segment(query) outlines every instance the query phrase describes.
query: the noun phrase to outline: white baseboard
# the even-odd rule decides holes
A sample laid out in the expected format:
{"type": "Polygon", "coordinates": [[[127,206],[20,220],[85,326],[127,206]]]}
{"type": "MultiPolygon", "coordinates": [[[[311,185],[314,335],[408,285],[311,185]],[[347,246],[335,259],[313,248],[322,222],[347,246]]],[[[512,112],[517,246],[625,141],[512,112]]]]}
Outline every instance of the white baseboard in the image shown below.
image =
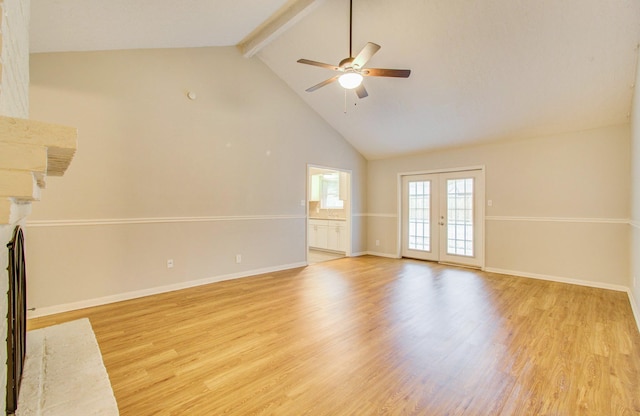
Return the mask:
{"type": "Polygon", "coordinates": [[[299,262],[290,264],[251,270],[201,279],[184,282],[124,293],[86,300],[64,304],[34,309],[27,313],[29,319],[60,313],[118,302],[152,295],[174,291],[223,281],[242,278],[266,273],[270,273],[284,270],[307,266],[307,262],[299,262]]]}
{"type": "Polygon", "coordinates": [[[640,331],[640,310],[638,310],[638,304],[630,288],[629,289],[628,287],[627,292],[631,306],[632,311],[635,319],[638,330],[640,331]]]}
{"type": "Polygon", "coordinates": [[[577,279],[555,276],[517,271],[486,267],[484,271],[492,273],[503,274],[549,281],[572,284],[577,285],[598,288],[626,292],[629,290],[626,286],[577,279]]]}
{"type": "MultiPolygon", "coordinates": [[[[584,280],[562,277],[517,271],[486,267],[482,271],[499,274],[510,275],[520,277],[537,279],[583,286],[618,291],[627,293],[638,330],[640,331],[640,311],[638,308],[640,304],[636,303],[632,291],[626,286],[584,280]]],[[[353,256],[368,255],[397,259],[398,257],[390,254],[369,251],[353,254],[353,256]]]]}
{"type": "Polygon", "coordinates": [[[376,252],[372,251],[368,251],[363,254],[381,257],[396,259],[397,259],[401,258],[396,255],[387,253],[376,252]]]}
{"type": "MultiPolygon", "coordinates": [[[[28,312],[28,318],[34,318],[107,304],[158,294],[229,280],[242,278],[256,275],[307,266],[306,262],[295,263],[234,273],[158,287],[108,296],[36,309],[28,312]]],[[[632,311],[639,331],[640,331],[640,311],[630,288],[620,285],[616,285],[569,278],[494,268],[484,268],[486,272],[565,283],[597,288],[626,292],[628,295],[632,311]]],[[[352,253],[352,257],[368,255],[397,259],[395,255],[370,251],[352,253]]]]}
{"type": "Polygon", "coordinates": [[[369,251],[364,251],[362,252],[353,253],[352,252],[351,257],[356,257],[368,255],[396,259],[400,258],[396,256],[391,254],[369,251]]]}
{"type": "Polygon", "coordinates": [[[630,288],[622,285],[617,285],[569,278],[531,273],[493,268],[485,268],[484,270],[487,272],[537,279],[557,282],[597,288],[625,292],[628,294],[629,300],[638,331],[640,332],[640,311],[630,288]]]}

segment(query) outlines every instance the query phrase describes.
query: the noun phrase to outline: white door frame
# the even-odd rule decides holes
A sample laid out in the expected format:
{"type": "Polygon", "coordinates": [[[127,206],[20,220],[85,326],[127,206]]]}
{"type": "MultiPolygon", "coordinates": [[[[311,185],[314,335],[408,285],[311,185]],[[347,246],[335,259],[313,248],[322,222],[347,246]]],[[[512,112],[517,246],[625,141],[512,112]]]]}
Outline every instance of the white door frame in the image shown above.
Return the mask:
{"type": "Polygon", "coordinates": [[[407,214],[407,209],[410,205],[408,192],[406,192],[409,183],[416,181],[427,182],[431,185],[429,185],[429,240],[430,238],[429,250],[413,250],[402,244],[407,241],[408,235],[409,224],[405,222],[409,219],[405,216],[400,217],[401,223],[400,256],[431,261],[438,261],[440,254],[440,246],[439,242],[440,236],[440,229],[439,220],[432,222],[434,214],[439,212],[439,191],[440,179],[439,174],[420,174],[418,175],[407,175],[401,176],[402,196],[402,214],[407,214]]]}
{"type": "Polygon", "coordinates": [[[348,200],[347,204],[345,225],[347,234],[346,238],[345,257],[352,257],[352,209],[353,205],[352,180],[352,170],[344,169],[313,164],[307,164],[306,173],[305,214],[305,238],[306,242],[305,261],[308,262],[309,240],[309,203],[310,185],[311,177],[310,172],[312,168],[329,170],[346,173],[347,175],[347,190],[348,200]]]}
{"type": "Polygon", "coordinates": [[[483,223],[479,224],[482,228],[481,238],[482,242],[478,255],[481,270],[485,270],[485,254],[486,252],[484,248],[486,240],[485,235],[485,191],[486,187],[485,174],[485,165],[473,166],[427,170],[404,172],[397,173],[397,237],[396,258],[402,258],[402,221],[403,217],[402,192],[402,179],[404,176],[417,175],[437,174],[444,173],[455,173],[469,171],[480,171],[483,185],[476,194],[479,201],[478,205],[479,217],[483,223]]]}

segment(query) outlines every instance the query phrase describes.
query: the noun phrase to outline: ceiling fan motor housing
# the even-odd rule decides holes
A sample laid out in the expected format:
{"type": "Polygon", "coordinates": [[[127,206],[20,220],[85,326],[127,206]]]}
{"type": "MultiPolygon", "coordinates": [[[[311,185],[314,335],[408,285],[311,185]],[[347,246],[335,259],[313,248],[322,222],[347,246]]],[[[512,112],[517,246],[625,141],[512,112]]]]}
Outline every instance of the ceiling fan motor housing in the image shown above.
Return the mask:
{"type": "Polygon", "coordinates": [[[351,63],[353,62],[355,58],[353,57],[349,57],[340,61],[339,66],[339,67],[343,68],[352,67],[351,63]]]}
{"type": "Polygon", "coordinates": [[[352,0],[350,0],[349,21],[349,56],[341,61],[337,67],[329,64],[300,58],[297,62],[309,65],[317,66],[342,73],[319,83],[307,89],[306,92],[312,92],[322,87],[337,81],[346,89],[354,89],[359,98],[366,98],[368,94],[362,82],[364,76],[387,77],[394,77],[407,78],[410,74],[410,70],[404,70],[377,68],[371,68],[365,69],[364,67],[374,54],[380,49],[380,45],[370,42],[354,57],[352,55],[352,0]]]}

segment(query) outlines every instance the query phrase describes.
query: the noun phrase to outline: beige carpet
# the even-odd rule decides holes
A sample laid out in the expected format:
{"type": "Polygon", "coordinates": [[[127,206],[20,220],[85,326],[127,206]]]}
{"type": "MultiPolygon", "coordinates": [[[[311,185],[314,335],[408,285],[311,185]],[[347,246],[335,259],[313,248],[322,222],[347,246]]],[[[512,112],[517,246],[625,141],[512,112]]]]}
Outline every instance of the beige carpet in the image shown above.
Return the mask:
{"type": "Polygon", "coordinates": [[[28,332],[25,365],[16,415],[21,416],[89,416],[93,415],[108,416],[115,416],[119,414],[116,402],[94,333],[88,319],[79,320],[28,332]]]}

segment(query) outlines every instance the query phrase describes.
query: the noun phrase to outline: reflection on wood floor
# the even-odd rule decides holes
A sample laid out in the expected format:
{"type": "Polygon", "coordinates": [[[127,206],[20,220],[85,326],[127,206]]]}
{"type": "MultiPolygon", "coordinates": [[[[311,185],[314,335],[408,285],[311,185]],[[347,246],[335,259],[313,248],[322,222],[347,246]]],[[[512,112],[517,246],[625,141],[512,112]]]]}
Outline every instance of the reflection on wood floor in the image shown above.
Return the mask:
{"type": "Polygon", "coordinates": [[[333,260],[345,257],[345,255],[340,253],[330,252],[320,250],[310,249],[309,248],[307,258],[307,262],[309,265],[322,262],[333,260]]]}
{"type": "Polygon", "coordinates": [[[637,415],[640,411],[640,341],[626,293],[494,274],[412,260],[399,260],[365,256],[320,263],[307,267],[224,282],[33,320],[28,324],[33,328],[87,316],[94,328],[122,415],[376,415],[637,415]]]}

